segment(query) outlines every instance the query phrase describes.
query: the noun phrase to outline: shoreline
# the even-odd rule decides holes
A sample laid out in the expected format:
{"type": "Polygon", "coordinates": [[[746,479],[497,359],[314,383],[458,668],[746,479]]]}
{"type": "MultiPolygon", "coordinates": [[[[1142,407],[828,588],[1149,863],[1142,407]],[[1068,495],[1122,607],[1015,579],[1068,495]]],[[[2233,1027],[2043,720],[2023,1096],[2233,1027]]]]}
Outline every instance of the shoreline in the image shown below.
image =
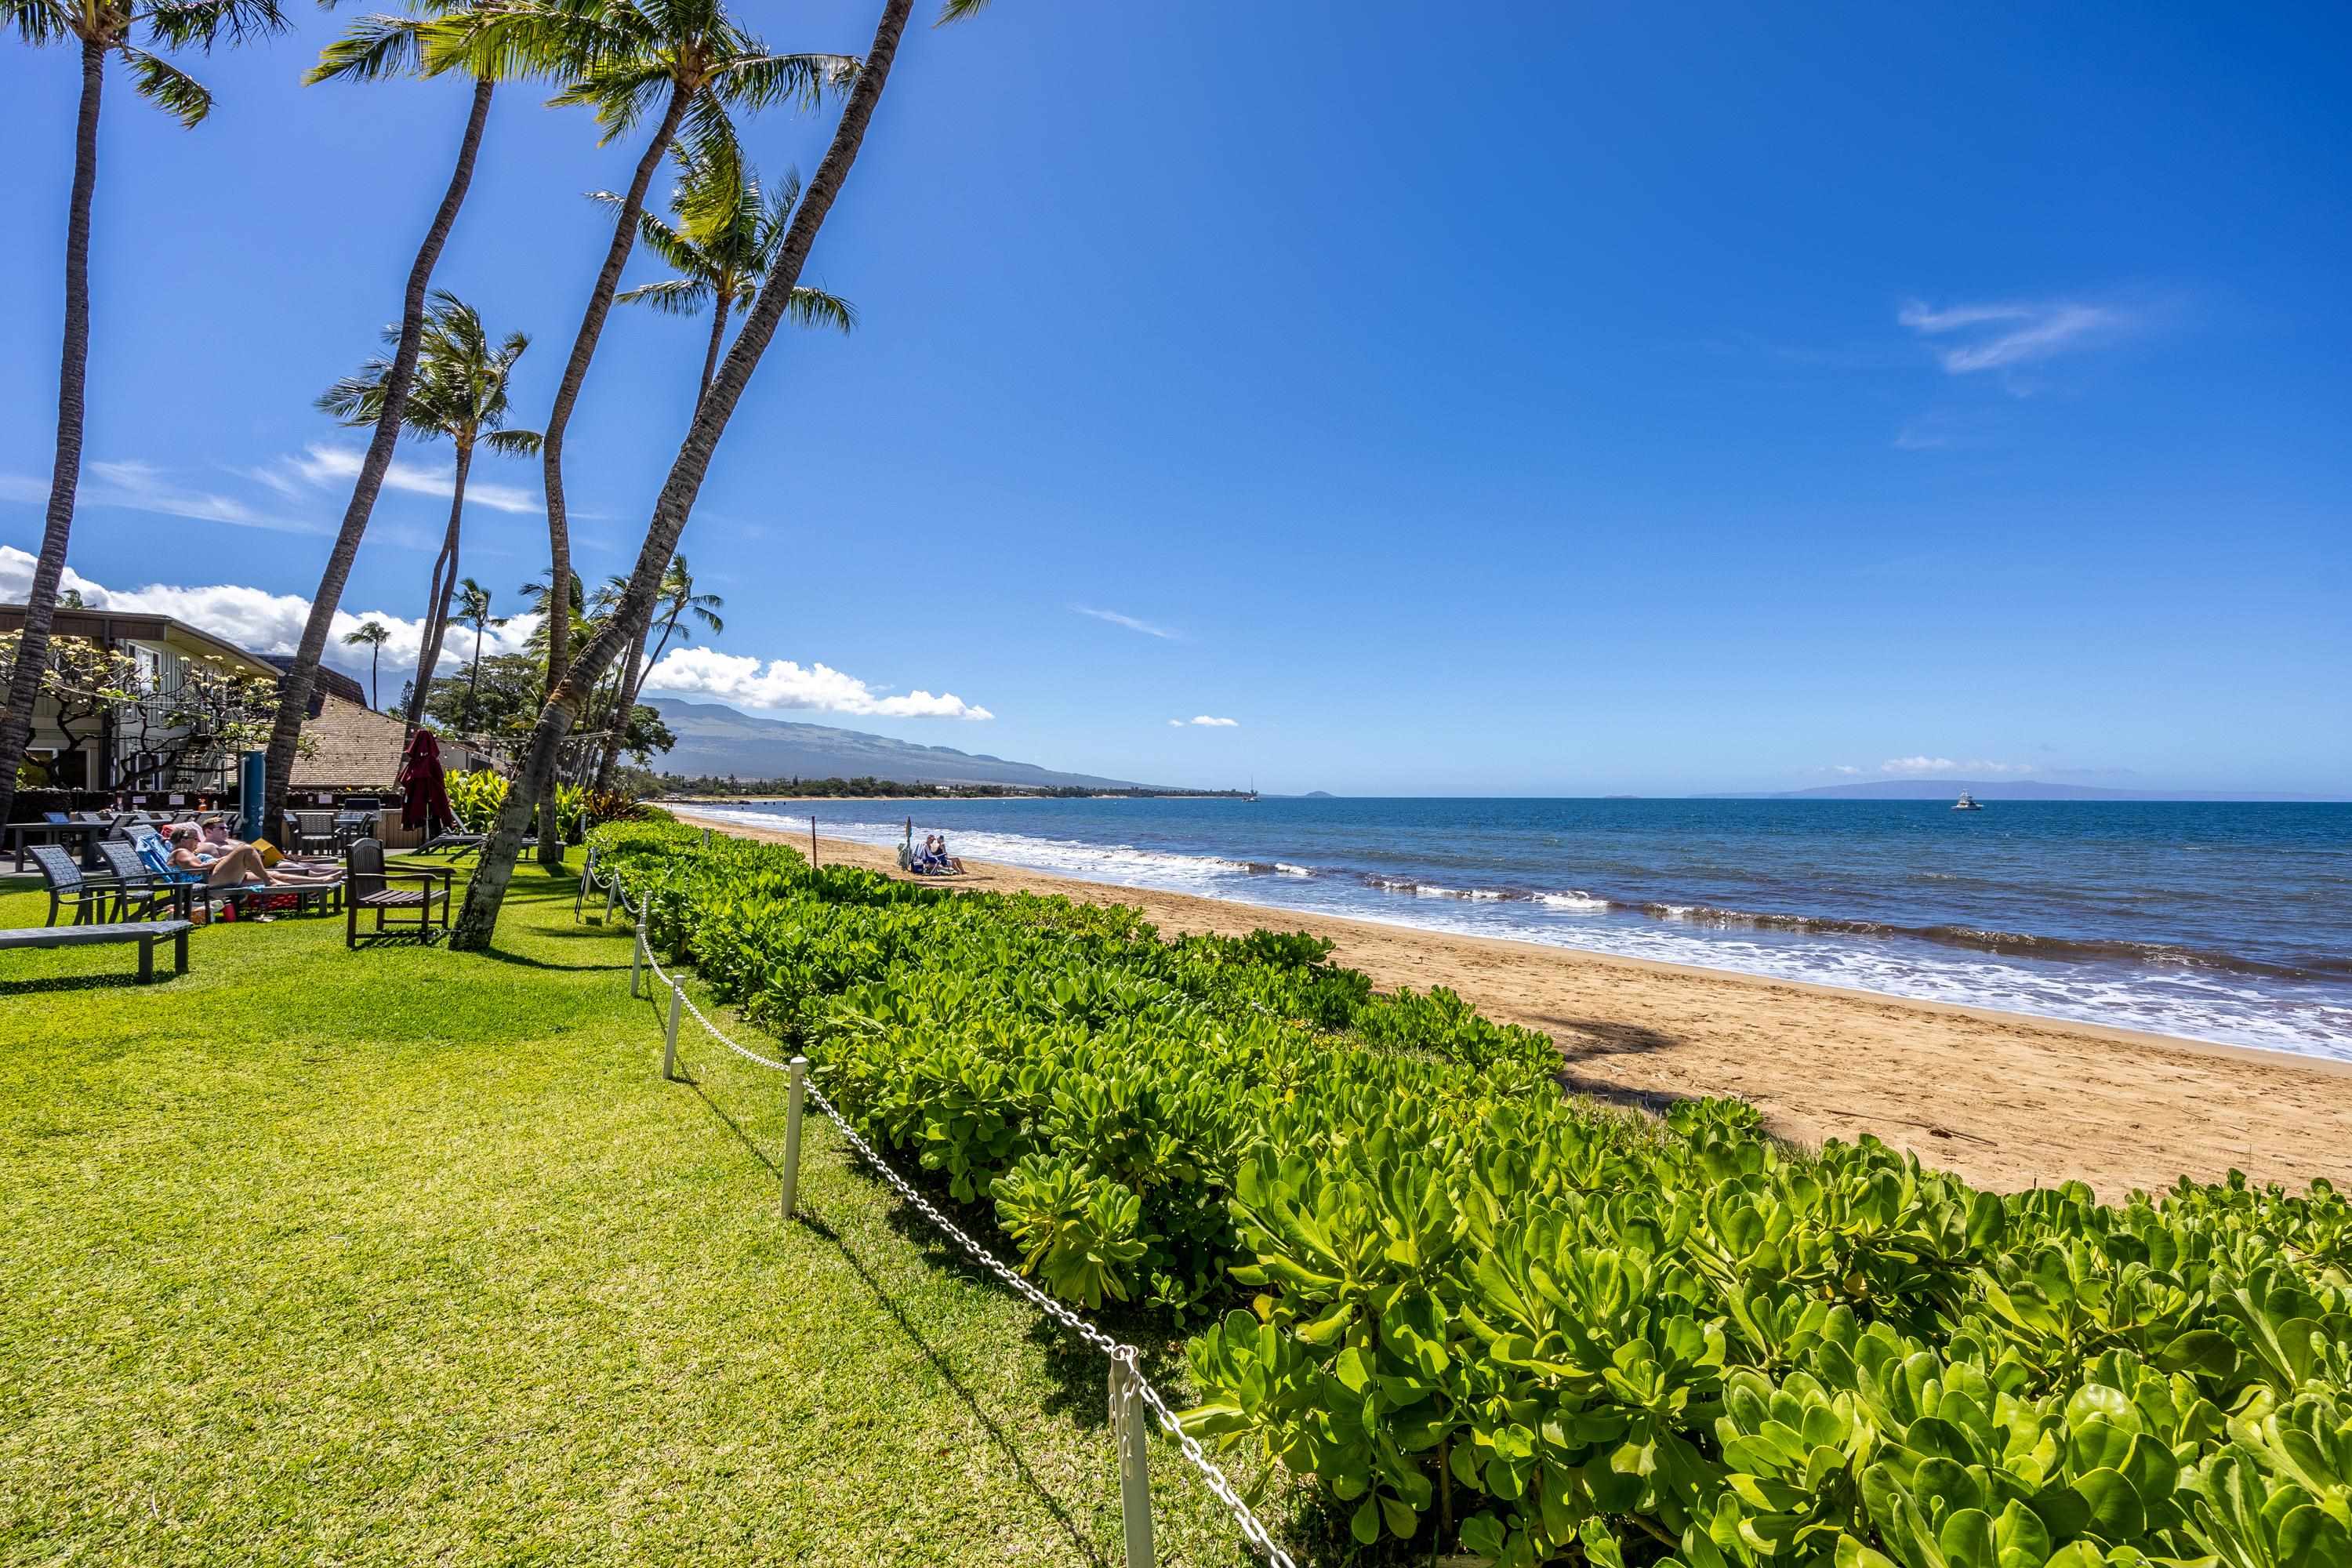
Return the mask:
{"type": "MultiPolygon", "coordinates": [[[[2232,1168],[2299,1189],[2315,1177],[2352,1178],[2352,1066],[2284,1053],[1644,959],[1116,885],[969,859],[970,875],[929,886],[1058,894],[1077,901],[1137,906],[1166,934],[1300,929],[1334,942],[1334,961],[1365,971],[1380,988],[1449,986],[1490,1017],[1538,1029],[1560,1046],[1566,1087],[1603,1101],[1657,1112],[1680,1099],[1717,1094],[1754,1103],[1774,1132],[1802,1144],[1872,1133],[1978,1185],[2006,1191],[2081,1179],[2111,1202],[2135,1188],[2156,1192],[2181,1174],[2212,1182],[2232,1168]]],[[[821,858],[901,878],[891,849],[818,834],[821,858]]],[[[713,831],[806,849],[809,834],[707,820],[713,831]]]]}

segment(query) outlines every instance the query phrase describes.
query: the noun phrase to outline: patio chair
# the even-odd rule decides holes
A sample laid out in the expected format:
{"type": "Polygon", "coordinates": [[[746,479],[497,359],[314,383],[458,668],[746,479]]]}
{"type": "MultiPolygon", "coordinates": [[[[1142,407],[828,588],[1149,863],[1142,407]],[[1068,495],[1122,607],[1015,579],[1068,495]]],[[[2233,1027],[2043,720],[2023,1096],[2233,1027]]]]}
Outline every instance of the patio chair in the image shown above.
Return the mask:
{"type": "Polygon", "coordinates": [[[184,874],[159,873],[152,869],[127,839],[110,839],[100,843],[98,849],[113,875],[119,897],[118,919],[152,920],[158,917],[158,910],[168,909],[177,918],[186,919],[197,896],[202,894],[208,908],[210,889],[196,878],[184,874]],[[134,915],[130,912],[135,903],[141,912],[134,915]]]}
{"type": "Polygon", "coordinates": [[[406,866],[397,870],[387,870],[382,842],[370,837],[353,841],[345,851],[345,907],[347,914],[347,947],[355,948],[360,944],[359,919],[362,910],[372,910],[375,916],[374,931],[379,937],[387,933],[386,916],[415,910],[418,939],[431,942],[436,923],[446,932],[449,926],[452,871],[448,868],[406,866]]]}
{"type": "Polygon", "coordinates": [[[73,925],[105,923],[110,905],[117,900],[119,889],[111,879],[101,879],[83,870],[74,856],[58,845],[34,845],[29,851],[41,874],[49,898],[48,926],[57,926],[60,910],[70,901],[74,910],[73,925]]]}

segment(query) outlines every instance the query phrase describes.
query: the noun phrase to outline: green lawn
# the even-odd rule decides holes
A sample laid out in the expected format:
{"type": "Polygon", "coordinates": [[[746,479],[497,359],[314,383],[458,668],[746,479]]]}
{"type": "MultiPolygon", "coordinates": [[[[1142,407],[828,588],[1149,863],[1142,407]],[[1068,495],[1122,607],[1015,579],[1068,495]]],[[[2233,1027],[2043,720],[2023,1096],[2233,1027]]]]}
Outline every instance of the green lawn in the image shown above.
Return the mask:
{"type": "MultiPolygon", "coordinates": [[[[782,1121],[780,1079],[688,1035],[693,1087],[659,1081],[660,1017],[629,997],[625,935],[572,921],[572,888],[525,863],[493,954],[394,947],[346,952],[340,919],[289,919],[195,931],[190,975],[140,988],[130,948],[0,953],[0,1563],[1119,1563],[1119,1521],[1100,1358],[1054,1331],[1018,1297],[957,1261],[812,1115],[801,1190],[808,1224],[782,1227],[773,1168],[782,1121]]],[[[1250,1560],[1214,1504],[1160,1442],[1152,1451],[1162,1561],[1224,1564],[1250,1560]]],[[[39,924],[46,900],[0,895],[0,926],[39,924]]],[[[1174,1396],[1182,1379],[1162,1334],[1146,1367],[1174,1396]]]]}

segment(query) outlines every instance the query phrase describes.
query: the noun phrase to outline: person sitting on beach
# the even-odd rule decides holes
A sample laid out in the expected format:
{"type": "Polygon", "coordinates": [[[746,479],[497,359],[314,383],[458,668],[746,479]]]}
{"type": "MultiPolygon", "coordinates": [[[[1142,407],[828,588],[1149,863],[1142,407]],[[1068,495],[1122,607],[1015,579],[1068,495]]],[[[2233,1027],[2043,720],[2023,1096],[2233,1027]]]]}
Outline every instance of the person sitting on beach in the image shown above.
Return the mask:
{"type": "Polygon", "coordinates": [[[313,874],[279,873],[266,866],[257,851],[247,845],[219,853],[208,852],[200,828],[184,823],[173,830],[170,863],[175,869],[201,875],[215,888],[250,885],[295,887],[317,884],[328,879],[313,874]]]}
{"type": "Polygon", "coordinates": [[[919,875],[930,874],[938,870],[933,837],[927,836],[920,847],[912,852],[909,869],[919,875]]]}
{"type": "Polygon", "coordinates": [[[963,874],[964,868],[961,861],[949,855],[943,835],[933,835],[926,842],[935,869],[941,873],[963,874]]]}

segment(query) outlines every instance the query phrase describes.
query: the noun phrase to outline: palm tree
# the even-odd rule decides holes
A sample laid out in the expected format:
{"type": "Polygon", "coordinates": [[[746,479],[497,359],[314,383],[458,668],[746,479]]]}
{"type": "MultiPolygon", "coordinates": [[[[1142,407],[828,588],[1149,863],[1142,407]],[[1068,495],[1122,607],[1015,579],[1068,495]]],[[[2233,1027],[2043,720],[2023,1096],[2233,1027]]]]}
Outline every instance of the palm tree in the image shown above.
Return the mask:
{"type": "Polygon", "coordinates": [[[380,687],[379,680],[381,648],[392,635],[388,627],[380,621],[369,619],[341,638],[345,646],[367,646],[371,650],[371,709],[380,709],[380,687]]]}
{"type": "MultiPolygon", "coordinates": [[[[393,458],[421,348],[430,279],[468,189],[497,81],[509,73],[496,60],[469,63],[473,92],[449,182],[415,256],[404,289],[400,331],[386,374],[383,403],[293,660],[279,684],[279,705],[266,756],[264,821],[279,820],[312,688],[342,593],[393,458]]],[[[312,84],[329,80],[373,81],[407,74],[437,75],[456,62],[435,58],[426,44],[467,11],[446,0],[425,0],[426,16],[370,16],[329,47],[304,79],[312,84]]],[[[481,5],[499,5],[503,0],[478,0],[481,5]]]]}
{"type": "MultiPolygon", "coordinates": [[[[478,951],[488,948],[530,817],[552,783],[562,742],[604,668],[625,647],[624,627],[635,625],[655,598],[727,424],[787,310],[808,255],[858,155],[911,11],[912,0],[885,0],[875,37],[830,142],[793,217],[761,293],[697,409],[654,509],[646,534],[620,605],[550,690],[494,834],[483,848],[450,942],[454,949],[478,951]]],[[[977,13],[986,0],[945,0],[942,22],[977,13]]]]}
{"type": "MultiPolygon", "coordinates": [[[[658,104],[661,114],[621,201],[614,231],[545,424],[541,457],[554,580],[572,571],[562,467],[563,437],[637,233],[637,223],[653,174],[683,127],[692,145],[712,153],[733,145],[732,110],[754,110],[791,98],[813,109],[827,91],[853,80],[858,64],[845,56],[772,53],[730,16],[723,0],[606,0],[592,6],[576,0],[509,0],[496,9],[475,12],[472,26],[452,29],[451,58],[478,66],[522,60],[571,79],[551,102],[592,106],[607,144],[630,132],[658,104]]],[[[550,682],[561,678],[570,660],[569,627],[560,618],[550,623],[550,682]]],[[[542,840],[542,858],[560,864],[562,845],[551,834],[542,840]]]]}
{"type": "Polygon", "coordinates": [[[478,698],[479,668],[485,632],[491,627],[502,627],[508,624],[508,618],[491,616],[492,591],[468,576],[460,581],[457,595],[456,619],[474,628],[476,643],[469,667],[468,711],[478,698]]]}
{"type": "MultiPolygon", "coordinates": [[[[691,315],[710,305],[712,323],[698,388],[698,402],[716,370],[730,310],[749,310],[782,240],[801,188],[797,172],[790,172],[772,197],[764,197],[758,176],[727,148],[712,153],[687,153],[680,160],[685,172],[671,204],[680,221],[677,226],[648,212],[639,218],[642,241],[678,275],[619,293],[616,303],[646,305],[667,313],[691,315]]],[[[794,289],[787,312],[801,325],[830,325],[847,334],[856,323],[851,304],[816,288],[794,289]]],[[[620,199],[609,193],[594,193],[597,199],[617,205],[620,199]]]]}
{"type": "MultiPolygon", "coordinates": [[[[426,439],[447,437],[455,446],[452,504],[444,542],[433,566],[417,668],[404,719],[410,729],[421,724],[431,677],[441,652],[458,563],[462,513],[472,457],[478,443],[501,454],[522,456],[537,451],[541,437],[534,432],[506,429],[509,377],[530,340],[518,331],[493,346],[476,310],[446,290],[436,290],[422,332],[412,393],[403,416],[409,431],[426,439]]],[[[394,368],[392,360],[371,359],[358,374],[339,381],[318,399],[318,406],[349,425],[371,424],[381,415],[394,368]]],[[[383,341],[396,348],[400,330],[387,327],[383,341]]]]}
{"type": "MultiPolygon", "coordinates": [[[[634,710],[645,675],[658,664],[671,640],[690,641],[692,631],[680,624],[682,616],[693,616],[713,636],[723,634],[724,623],[718,612],[724,606],[724,598],[715,594],[697,593],[687,559],[682,554],[672,557],[647,613],[660,617],[660,635],[649,656],[644,650],[649,626],[626,646],[635,655],[616,660],[614,710],[618,721],[609,727],[593,786],[600,791],[609,789],[617,764],[629,716],[634,710]]],[[[610,595],[615,605],[625,596],[627,579],[614,577],[601,593],[610,595]]]]}
{"type": "Polygon", "coordinates": [[[236,44],[288,27],[275,0],[0,0],[0,25],[35,47],[71,41],[79,47],[81,80],[67,227],[64,316],[53,474],[41,544],[0,721],[0,822],[8,817],[44,669],[75,510],[83,436],[89,334],[89,262],[104,68],[110,57],[119,57],[130,70],[136,91],[193,128],[206,117],[213,104],[209,90],[155,52],[195,46],[208,50],[224,37],[236,44]]]}
{"type": "Polygon", "coordinates": [[[517,590],[527,605],[527,613],[536,616],[538,621],[525,639],[525,649],[545,659],[552,637],[551,627],[560,618],[575,637],[584,637],[591,623],[599,620],[611,605],[601,597],[587,597],[580,576],[571,573],[563,616],[560,617],[552,612],[551,595],[547,580],[534,579],[517,590]]]}

